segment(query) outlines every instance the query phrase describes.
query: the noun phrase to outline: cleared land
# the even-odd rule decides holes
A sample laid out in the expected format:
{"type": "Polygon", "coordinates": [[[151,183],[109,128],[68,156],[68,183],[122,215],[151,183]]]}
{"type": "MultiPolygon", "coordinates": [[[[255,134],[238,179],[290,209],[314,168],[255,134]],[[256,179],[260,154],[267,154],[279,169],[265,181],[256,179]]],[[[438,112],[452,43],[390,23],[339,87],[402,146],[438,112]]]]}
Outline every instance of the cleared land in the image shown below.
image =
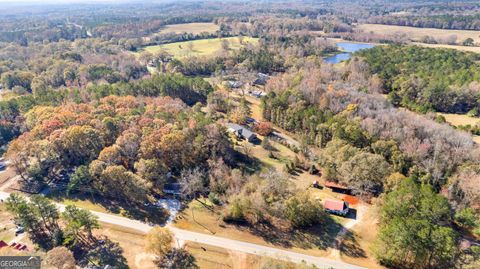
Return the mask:
{"type": "Polygon", "coordinates": [[[15,227],[14,223],[10,220],[13,217],[6,210],[4,204],[0,204],[0,240],[4,240],[7,244],[15,238],[15,232],[14,234],[15,227]]]}
{"type": "Polygon", "coordinates": [[[465,125],[471,125],[473,126],[480,122],[480,118],[473,117],[466,115],[459,114],[443,113],[437,113],[440,115],[444,116],[447,122],[452,125],[456,126],[465,125]]]}
{"type": "Polygon", "coordinates": [[[229,50],[237,50],[239,49],[247,44],[251,44],[256,45],[258,42],[258,38],[244,37],[229,37],[227,38],[223,38],[205,39],[181,42],[172,43],[160,45],[150,46],[143,48],[143,50],[148,52],[155,53],[161,50],[164,50],[172,55],[177,58],[182,58],[190,56],[209,56],[221,51],[222,49],[222,43],[225,39],[229,44],[229,50]]]}
{"type": "Polygon", "coordinates": [[[456,45],[438,44],[428,44],[417,42],[413,42],[413,44],[426,47],[435,48],[443,48],[454,49],[462,51],[469,52],[480,53],[480,47],[475,47],[456,45]]]}
{"type": "Polygon", "coordinates": [[[187,242],[185,245],[185,249],[191,253],[195,257],[197,265],[201,268],[210,269],[237,268],[235,269],[260,268],[261,257],[222,248],[201,244],[193,242],[187,242]]]}
{"type": "Polygon", "coordinates": [[[214,33],[220,29],[219,26],[213,23],[187,23],[185,24],[180,24],[168,25],[161,29],[160,34],[173,33],[180,34],[184,33],[199,34],[205,32],[210,33],[214,33]]]}
{"type": "Polygon", "coordinates": [[[145,251],[145,235],[137,231],[126,228],[119,226],[103,223],[102,222],[100,230],[95,231],[95,234],[101,236],[105,236],[109,239],[119,244],[123,251],[123,256],[126,258],[129,268],[140,269],[152,269],[157,268],[153,262],[155,257],[151,254],[145,251]]]}
{"type": "MultiPolygon", "coordinates": [[[[466,115],[459,114],[443,113],[437,113],[445,117],[446,122],[454,126],[469,125],[473,126],[477,124],[480,124],[480,118],[473,117],[466,115]]],[[[478,144],[480,144],[480,136],[474,135],[472,135],[474,141],[478,144]]]]}
{"type": "MultiPolygon", "coordinates": [[[[474,43],[480,43],[480,31],[460,30],[434,29],[436,28],[421,28],[402,26],[389,25],[373,24],[361,24],[356,27],[366,32],[372,32],[376,34],[391,34],[398,33],[407,35],[410,40],[415,41],[420,41],[423,37],[428,36],[432,37],[436,39],[448,39],[449,37],[456,36],[456,43],[462,43],[465,39],[470,38],[474,39],[474,43]]],[[[471,50],[476,49],[471,47],[457,46],[450,46],[451,48],[471,50]]],[[[432,45],[439,46],[445,46],[441,45],[434,44],[432,45]]],[[[430,46],[431,44],[425,44],[430,46]]]]}

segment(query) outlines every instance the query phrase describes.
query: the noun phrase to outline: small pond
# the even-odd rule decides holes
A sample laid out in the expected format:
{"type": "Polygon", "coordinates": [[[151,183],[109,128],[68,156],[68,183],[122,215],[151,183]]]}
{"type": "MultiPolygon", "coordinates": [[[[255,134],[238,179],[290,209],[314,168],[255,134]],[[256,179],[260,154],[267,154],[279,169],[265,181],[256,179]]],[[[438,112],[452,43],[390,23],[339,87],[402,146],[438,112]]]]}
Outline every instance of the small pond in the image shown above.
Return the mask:
{"type": "Polygon", "coordinates": [[[351,56],[351,54],[362,49],[364,49],[373,48],[375,45],[363,43],[362,43],[339,42],[335,44],[342,50],[342,52],[329,57],[326,57],[324,60],[329,63],[335,64],[348,60],[351,56]]]}

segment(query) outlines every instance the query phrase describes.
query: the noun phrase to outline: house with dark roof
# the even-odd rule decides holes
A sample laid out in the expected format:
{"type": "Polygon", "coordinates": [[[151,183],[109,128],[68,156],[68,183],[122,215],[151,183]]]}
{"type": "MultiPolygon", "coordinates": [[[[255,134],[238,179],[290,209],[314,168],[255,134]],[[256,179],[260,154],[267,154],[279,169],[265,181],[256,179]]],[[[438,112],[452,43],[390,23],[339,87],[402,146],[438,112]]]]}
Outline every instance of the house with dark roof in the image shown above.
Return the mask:
{"type": "Polygon", "coordinates": [[[256,77],[252,82],[252,85],[265,85],[269,78],[270,77],[266,74],[262,73],[258,73],[256,77]]]}
{"type": "Polygon", "coordinates": [[[257,137],[256,134],[249,130],[248,128],[241,125],[236,124],[232,123],[227,123],[228,131],[236,135],[238,138],[247,140],[248,141],[252,143],[252,142],[256,141],[257,137]]]}
{"type": "Polygon", "coordinates": [[[233,89],[241,88],[244,84],[243,82],[239,81],[229,81],[227,82],[229,87],[233,89]]]}
{"type": "Polygon", "coordinates": [[[325,210],[330,213],[338,215],[345,216],[348,214],[349,210],[349,206],[348,202],[337,200],[325,200],[324,205],[325,210]]]}
{"type": "Polygon", "coordinates": [[[182,193],[182,185],[179,183],[167,183],[164,185],[163,192],[163,193],[168,194],[177,195],[181,195],[182,193]]]}

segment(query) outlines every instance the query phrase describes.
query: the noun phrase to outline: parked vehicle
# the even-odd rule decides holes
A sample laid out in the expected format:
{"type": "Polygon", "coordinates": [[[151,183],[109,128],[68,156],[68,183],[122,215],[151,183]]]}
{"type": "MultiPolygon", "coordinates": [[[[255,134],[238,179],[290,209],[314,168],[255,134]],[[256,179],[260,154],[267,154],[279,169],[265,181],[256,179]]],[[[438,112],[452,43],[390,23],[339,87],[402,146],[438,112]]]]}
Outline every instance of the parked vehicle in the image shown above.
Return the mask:
{"type": "Polygon", "coordinates": [[[19,233],[20,234],[24,233],[24,227],[22,226],[17,226],[15,232],[16,237],[19,233]]]}

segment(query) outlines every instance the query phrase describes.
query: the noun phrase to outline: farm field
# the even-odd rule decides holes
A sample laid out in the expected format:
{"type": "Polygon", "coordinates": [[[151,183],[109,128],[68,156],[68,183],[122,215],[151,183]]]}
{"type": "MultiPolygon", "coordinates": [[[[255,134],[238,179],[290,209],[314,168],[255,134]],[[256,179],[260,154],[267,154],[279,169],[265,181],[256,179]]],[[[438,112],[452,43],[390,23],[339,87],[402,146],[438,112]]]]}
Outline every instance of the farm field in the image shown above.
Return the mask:
{"type": "Polygon", "coordinates": [[[423,37],[427,35],[432,37],[436,39],[445,39],[453,35],[457,36],[457,43],[461,43],[468,38],[472,38],[475,44],[476,43],[480,42],[480,31],[460,30],[452,30],[429,28],[420,28],[404,26],[389,25],[373,24],[361,24],[356,27],[365,32],[373,32],[377,34],[381,34],[390,33],[388,34],[399,33],[405,34],[413,41],[418,41],[423,37]]]}
{"type": "Polygon", "coordinates": [[[213,23],[186,23],[184,24],[179,24],[167,25],[162,29],[158,32],[161,34],[172,33],[180,34],[184,33],[199,34],[204,32],[213,33],[220,29],[219,26],[213,23]]]}
{"type": "Polygon", "coordinates": [[[151,53],[155,53],[161,50],[164,50],[172,55],[177,58],[182,58],[190,56],[207,56],[212,55],[218,52],[222,49],[222,42],[225,40],[229,42],[230,50],[235,50],[239,49],[246,44],[251,44],[255,45],[259,42],[257,38],[243,37],[242,44],[239,37],[230,37],[226,38],[205,39],[181,42],[172,43],[160,45],[150,46],[145,47],[142,51],[147,51],[151,53]]]}

